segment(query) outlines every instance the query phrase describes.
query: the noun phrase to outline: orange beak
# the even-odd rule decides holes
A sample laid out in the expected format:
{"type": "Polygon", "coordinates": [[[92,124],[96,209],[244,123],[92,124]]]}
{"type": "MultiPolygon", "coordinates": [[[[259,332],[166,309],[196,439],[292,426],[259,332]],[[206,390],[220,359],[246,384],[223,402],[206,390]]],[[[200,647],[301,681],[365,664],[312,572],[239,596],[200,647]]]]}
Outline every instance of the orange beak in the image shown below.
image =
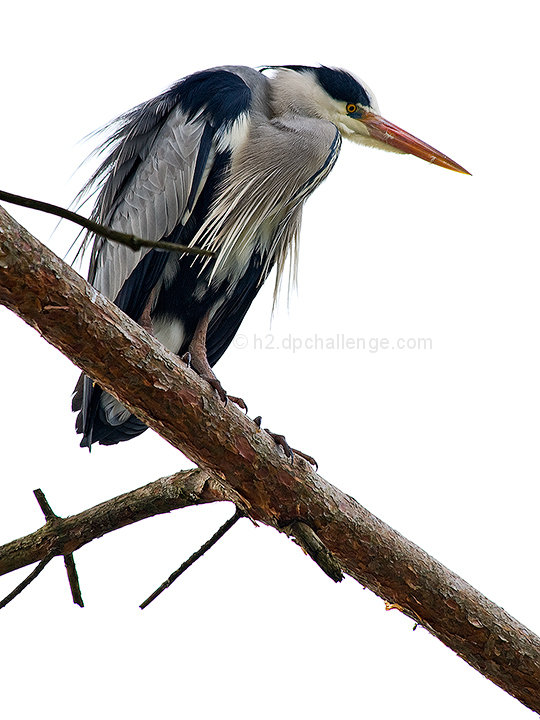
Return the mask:
{"type": "Polygon", "coordinates": [[[369,134],[373,138],[402,152],[414,155],[426,161],[445,168],[468,175],[472,174],[445,155],[429,145],[378,115],[370,112],[365,112],[362,116],[361,121],[365,126],[369,134]]]}

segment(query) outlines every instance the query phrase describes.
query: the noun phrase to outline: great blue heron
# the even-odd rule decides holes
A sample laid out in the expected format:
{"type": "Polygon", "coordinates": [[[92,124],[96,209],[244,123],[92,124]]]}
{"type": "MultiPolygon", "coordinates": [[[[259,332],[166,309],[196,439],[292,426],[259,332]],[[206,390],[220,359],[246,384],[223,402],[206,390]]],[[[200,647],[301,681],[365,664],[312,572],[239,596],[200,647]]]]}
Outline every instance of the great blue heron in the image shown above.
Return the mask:
{"type": "MultiPolygon", "coordinates": [[[[99,237],[94,239],[88,280],[169,349],[189,359],[193,368],[214,387],[224,401],[228,397],[211,368],[230,345],[247,311],[273,267],[277,266],[276,289],[289,259],[295,269],[303,203],[330,172],[339,154],[342,137],[365,145],[412,154],[445,168],[467,173],[451,159],[382,118],[370,88],[342,69],[288,65],[258,69],[226,66],[198,72],[179,81],[161,95],[132,109],[112,124],[114,130],[100,150],[109,152],[86,188],[98,189],[92,219],[118,230],[154,241],[163,240],[212,250],[216,255],[211,259],[147,249],[134,251],[99,237]]],[[[82,375],[74,394],[73,409],[78,411],[76,430],[83,435],[82,446],[115,444],[141,434],[147,427],[109,394],[82,375]]]]}

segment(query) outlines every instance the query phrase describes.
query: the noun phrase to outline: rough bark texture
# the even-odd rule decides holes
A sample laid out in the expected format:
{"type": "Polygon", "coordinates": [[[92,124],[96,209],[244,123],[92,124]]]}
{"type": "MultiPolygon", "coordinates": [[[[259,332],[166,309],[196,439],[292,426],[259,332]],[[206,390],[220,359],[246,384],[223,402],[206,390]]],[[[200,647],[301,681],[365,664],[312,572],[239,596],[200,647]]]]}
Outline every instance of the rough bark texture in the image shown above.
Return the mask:
{"type": "Polygon", "coordinates": [[[232,499],[233,493],[228,496],[221,485],[210,477],[206,472],[197,469],[182,472],[158,480],[145,486],[106,501],[75,515],[64,518],[57,517],[49,518],[44,526],[35,532],[0,547],[0,576],[41,560],[54,550],[57,555],[66,555],[74,552],[84,545],[113,531],[147,518],[188,506],[232,499]]]}
{"type": "Polygon", "coordinates": [[[417,621],[479,671],[533,710],[540,711],[540,639],[475,589],[315,473],[304,461],[297,459],[293,466],[278,453],[272,441],[233,405],[224,406],[211,389],[171,353],[166,350],[0,209],[0,301],[19,315],[89,375],[193,461],[223,483],[227,495],[233,493],[239,506],[253,519],[285,532],[299,523],[310,528],[338,563],[342,570],[417,621]]]}

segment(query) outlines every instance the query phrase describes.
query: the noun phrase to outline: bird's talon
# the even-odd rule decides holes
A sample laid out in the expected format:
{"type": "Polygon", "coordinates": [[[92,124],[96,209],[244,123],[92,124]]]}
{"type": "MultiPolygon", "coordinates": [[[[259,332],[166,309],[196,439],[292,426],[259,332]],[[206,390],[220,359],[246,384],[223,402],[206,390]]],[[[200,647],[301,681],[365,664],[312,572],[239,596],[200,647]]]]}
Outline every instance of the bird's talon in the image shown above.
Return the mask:
{"type": "Polygon", "coordinates": [[[291,464],[295,463],[294,462],[294,455],[293,451],[287,442],[284,435],[279,434],[271,432],[267,427],[265,430],[273,439],[276,444],[282,448],[284,452],[286,457],[291,459],[291,464]]]}
{"type": "Polygon", "coordinates": [[[210,385],[217,393],[222,401],[226,405],[227,403],[227,395],[223,387],[220,382],[215,376],[205,375],[201,375],[202,379],[206,380],[210,385]]]}
{"type": "Polygon", "coordinates": [[[305,461],[313,466],[314,466],[315,470],[318,471],[318,464],[316,460],[311,456],[298,450],[293,448],[292,451],[297,455],[304,459],[305,461]]]}
{"type": "Polygon", "coordinates": [[[181,360],[186,364],[188,368],[191,368],[191,361],[192,359],[191,354],[188,350],[184,355],[181,356],[181,360]]]}
{"type": "Polygon", "coordinates": [[[228,395],[228,399],[233,402],[243,410],[247,413],[248,409],[247,406],[242,398],[230,395],[228,395]]]}
{"type": "Polygon", "coordinates": [[[253,421],[257,426],[260,430],[262,421],[262,416],[257,416],[253,421]]]}
{"type": "MultiPolygon", "coordinates": [[[[286,440],[284,435],[271,432],[267,427],[265,430],[274,440],[277,445],[283,448],[286,457],[290,459],[292,465],[294,462],[295,456],[298,456],[314,467],[318,471],[318,463],[313,457],[301,451],[290,447],[286,440]]],[[[255,424],[260,428],[261,424],[261,416],[254,419],[255,424]]]]}

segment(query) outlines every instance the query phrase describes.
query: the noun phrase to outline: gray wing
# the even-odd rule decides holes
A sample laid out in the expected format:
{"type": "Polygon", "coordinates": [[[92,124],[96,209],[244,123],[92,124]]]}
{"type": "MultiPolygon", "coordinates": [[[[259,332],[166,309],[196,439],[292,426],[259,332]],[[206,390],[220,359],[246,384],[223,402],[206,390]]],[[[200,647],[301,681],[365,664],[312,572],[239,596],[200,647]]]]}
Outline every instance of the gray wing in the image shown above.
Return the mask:
{"type": "MultiPolygon", "coordinates": [[[[242,142],[248,131],[252,92],[242,78],[251,78],[251,84],[260,87],[268,82],[255,71],[244,68],[226,70],[217,68],[184,78],[161,95],[135,108],[116,121],[116,129],[102,147],[108,154],[82,193],[95,188],[98,193],[92,218],[115,229],[153,241],[178,237],[196,207],[200,205],[200,195],[212,171],[225,166],[235,143],[242,142]]],[[[119,293],[124,289],[140,289],[144,300],[159,277],[162,259],[159,253],[149,256],[151,249],[132,250],[101,238],[95,238],[90,262],[89,279],[96,288],[130,313],[119,293]]],[[[76,429],[83,434],[82,445],[90,447],[92,442],[115,443],[141,433],[146,426],[130,417],[131,413],[83,376],[76,387],[72,407],[79,412],[76,429]]]]}
{"type": "MultiPolygon", "coordinates": [[[[202,119],[190,120],[178,105],[171,112],[162,127],[151,136],[147,133],[127,135],[124,139],[122,150],[100,193],[95,216],[98,221],[117,230],[152,241],[158,241],[168,236],[177,225],[185,223],[190,213],[188,205],[192,208],[210,170],[215,152],[213,148],[208,148],[204,167],[197,171],[197,187],[193,186],[199,153],[206,124],[202,119]],[[134,161],[139,163],[132,177],[125,177],[134,161]]],[[[134,251],[125,246],[99,238],[94,241],[88,280],[103,294],[114,300],[130,274],[150,249],[146,248],[134,251]]]]}
{"type": "MultiPolygon", "coordinates": [[[[136,120],[121,127],[116,137],[119,143],[91,181],[103,173],[106,177],[101,187],[93,217],[99,222],[122,232],[153,241],[158,241],[168,236],[178,225],[186,222],[211,168],[215,151],[210,144],[203,150],[202,167],[197,167],[206,125],[202,119],[191,120],[176,106],[159,129],[147,133],[136,120]]],[[[134,251],[127,247],[101,238],[96,238],[93,245],[88,280],[108,298],[115,300],[125,282],[151,248],[144,248],[134,251]]],[[[83,439],[83,443],[91,444],[92,431],[87,428],[89,410],[94,390],[92,380],[82,374],[75,389],[72,408],[81,411],[77,419],[77,431],[84,434],[89,433],[90,440],[83,439]]],[[[132,413],[110,395],[101,392],[98,396],[108,424],[112,426],[123,425],[132,413]]],[[[132,112],[148,110],[144,106],[132,112]]]]}

